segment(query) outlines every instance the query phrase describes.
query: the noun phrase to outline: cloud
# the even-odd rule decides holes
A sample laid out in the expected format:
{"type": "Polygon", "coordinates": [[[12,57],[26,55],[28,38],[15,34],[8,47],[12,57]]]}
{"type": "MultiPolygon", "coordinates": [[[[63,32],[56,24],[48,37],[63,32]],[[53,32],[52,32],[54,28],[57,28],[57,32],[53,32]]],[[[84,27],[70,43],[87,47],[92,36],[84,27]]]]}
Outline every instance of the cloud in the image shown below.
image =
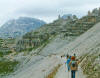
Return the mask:
{"type": "Polygon", "coordinates": [[[99,7],[100,3],[99,4],[100,1],[99,0],[95,1],[97,0],[87,0],[89,1],[85,0],[80,0],[82,1],[78,0],[43,0],[39,1],[41,0],[33,1],[35,0],[30,0],[30,3],[25,5],[26,6],[24,6],[17,10],[16,11],[15,13],[18,14],[22,14],[29,15],[38,16],[36,15],[41,16],[54,16],[59,14],[72,13],[77,14],[83,16],[81,15],[86,14],[87,11],[92,9],[96,7],[99,7]],[[80,13],[80,14],[77,13],[81,12],[80,13]]]}
{"type": "Polygon", "coordinates": [[[62,15],[65,14],[70,14],[68,13],[79,15],[77,16],[82,16],[86,14],[88,10],[92,10],[93,8],[100,7],[99,4],[100,6],[100,0],[0,0],[0,18],[1,22],[0,20],[1,23],[9,19],[15,18],[21,16],[27,16],[39,18],[48,22],[50,22],[58,17],[56,16],[60,14],[62,15]]]}

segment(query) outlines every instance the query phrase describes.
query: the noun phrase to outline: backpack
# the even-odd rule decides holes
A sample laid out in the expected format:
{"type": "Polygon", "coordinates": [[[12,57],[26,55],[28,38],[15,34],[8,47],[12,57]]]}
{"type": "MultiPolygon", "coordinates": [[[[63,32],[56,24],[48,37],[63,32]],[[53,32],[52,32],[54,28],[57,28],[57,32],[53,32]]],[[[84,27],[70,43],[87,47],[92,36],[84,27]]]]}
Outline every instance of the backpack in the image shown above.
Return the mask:
{"type": "Polygon", "coordinates": [[[77,62],[76,61],[72,61],[71,64],[72,67],[77,67],[77,62]]]}

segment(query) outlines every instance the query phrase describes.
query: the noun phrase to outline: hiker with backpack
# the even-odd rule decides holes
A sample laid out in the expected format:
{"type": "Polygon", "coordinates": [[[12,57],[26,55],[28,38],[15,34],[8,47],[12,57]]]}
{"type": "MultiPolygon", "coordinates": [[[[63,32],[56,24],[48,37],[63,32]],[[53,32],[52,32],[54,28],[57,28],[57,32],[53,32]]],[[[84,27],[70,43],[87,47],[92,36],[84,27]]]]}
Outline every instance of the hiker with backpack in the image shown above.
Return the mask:
{"type": "Polygon", "coordinates": [[[69,65],[71,69],[71,78],[75,78],[75,74],[78,69],[78,60],[77,62],[75,56],[72,56],[71,59],[70,63],[69,64],[69,65]]]}

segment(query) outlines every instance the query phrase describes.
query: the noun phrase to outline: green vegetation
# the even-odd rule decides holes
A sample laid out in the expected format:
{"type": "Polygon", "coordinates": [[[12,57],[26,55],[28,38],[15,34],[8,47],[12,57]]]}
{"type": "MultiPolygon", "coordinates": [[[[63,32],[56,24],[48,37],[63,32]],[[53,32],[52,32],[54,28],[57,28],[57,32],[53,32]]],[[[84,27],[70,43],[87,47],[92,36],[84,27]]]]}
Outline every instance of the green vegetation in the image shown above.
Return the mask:
{"type": "Polygon", "coordinates": [[[0,50],[0,57],[4,57],[2,56],[7,55],[11,53],[12,53],[12,51],[2,52],[0,50]]]}
{"type": "Polygon", "coordinates": [[[12,53],[11,48],[10,47],[14,44],[15,40],[16,39],[0,39],[0,77],[3,76],[9,75],[10,73],[14,72],[16,67],[19,63],[18,61],[11,61],[7,59],[4,59],[3,56],[8,55],[11,53],[12,53]]]}
{"type": "Polygon", "coordinates": [[[3,57],[5,55],[10,55],[8,54],[12,53],[12,51],[10,47],[14,44],[15,40],[16,39],[0,39],[0,57],[3,57]]]}
{"type": "Polygon", "coordinates": [[[20,62],[14,61],[10,61],[6,60],[8,61],[0,61],[0,75],[8,75],[13,72],[14,72],[16,67],[19,63],[20,62]]]}

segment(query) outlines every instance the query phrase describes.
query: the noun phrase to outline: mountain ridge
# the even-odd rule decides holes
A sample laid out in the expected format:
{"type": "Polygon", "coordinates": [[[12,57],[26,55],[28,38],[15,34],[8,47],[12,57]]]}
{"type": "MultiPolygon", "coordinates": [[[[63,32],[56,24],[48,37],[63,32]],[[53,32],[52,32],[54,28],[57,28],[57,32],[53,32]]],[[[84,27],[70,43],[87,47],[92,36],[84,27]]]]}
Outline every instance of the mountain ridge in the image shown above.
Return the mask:
{"type": "MultiPolygon", "coordinates": [[[[79,19],[71,19],[69,18],[65,20],[60,18],[56,20],[52,23],[48,24],[46,24],[35,30],[27,33],[20,38],[22,39],[17,40],[17,41],[12,48],[12,54],[9,55],[8,54],[6,58],[14,61],[16,60],[21,63],[20,64],[16,70],[15,72],[14,72],[6,78],[41,78],[47,77],[50,73],[50,76],[52,72],[57,65],[62,64],[65,66],[65,64],[64,62],[62,63],[61,59],[65,59],[63,57],[64,56],[65,58],[66,54],[74,55],[72,54],[76,53],[77,57],[77,58],[81,59],[81,56],[87,55],[91,53],[95,54],[95,52],[99,52],[100,54],[100,22],[100,14],[98,10],[93,10],[93,14],[92,12],[85,16],[79,19]],[[15,54],[13,54],[14,53],[15,51],[15,54]],[[62,58],[60,57],[62,56],[62,58]],[[41,74],[38,74],[39,73],[41,74]]],[[[83,69],[85,69],[87,74],[88,69],[87,71],[85,68],[89,66],[88,65],[92,68],[90,64],[92,63],[90,62],[86,64],[86,65],[83,69]]],[[[93,72],[97,74],[98,71],[94,70],[94,68],[93,67],[93,72]]],[[[61,70],[63,70],[63,72],[65,72],[63,69],[58,69],[61,73],[61,70]]],[[[97,55],[95,58],[95,55],[92,59],[97,58],[97,55]]],[[[60,77],[59,74],[60,76],[59,72],[57,76],[60,77]]],[[[89,61],[87,58],[86,61],[89,61]]],[[[90,73],[87,75],[91,75],[90,73]]],[[[94,78],[98,78],[100,77],[96,77],[94,78]]],[[[85,59],[84,57],[83,59],[85,59]]],[[[91,61],[91,57],[90,60],[91,61]]],[[[64,77],[66,77],[65,75],[64,77]]],[[[91,76],[90,78],[92,78],[91,76]]]]}
{"type": "Polygon", "coordinates": [[[14,38],[19,37],[25,34],[26,33],[38,28],[43,25],[46,24],[44,21],[34,18],[28,17],[20,17],[17,19],[13,19],[8,21],[0,27],[0,37],[5,38],[11,37],[14,38]]]}

